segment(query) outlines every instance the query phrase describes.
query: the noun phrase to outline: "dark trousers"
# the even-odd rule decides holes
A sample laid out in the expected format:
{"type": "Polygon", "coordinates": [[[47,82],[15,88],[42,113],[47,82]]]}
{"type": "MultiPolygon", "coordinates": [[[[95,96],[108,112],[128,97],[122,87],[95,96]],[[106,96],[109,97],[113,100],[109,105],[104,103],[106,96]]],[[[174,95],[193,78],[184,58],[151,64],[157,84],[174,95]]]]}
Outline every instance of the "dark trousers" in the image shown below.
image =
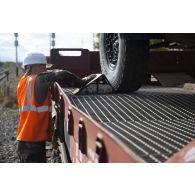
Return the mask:
{"type": "Polygon", "coordinates": [[[46,163],[46,153],[45,142],[34,142],[22,141],[18,141],[18,145],[17,150],[19,159],[21,163],[46,163]]]}

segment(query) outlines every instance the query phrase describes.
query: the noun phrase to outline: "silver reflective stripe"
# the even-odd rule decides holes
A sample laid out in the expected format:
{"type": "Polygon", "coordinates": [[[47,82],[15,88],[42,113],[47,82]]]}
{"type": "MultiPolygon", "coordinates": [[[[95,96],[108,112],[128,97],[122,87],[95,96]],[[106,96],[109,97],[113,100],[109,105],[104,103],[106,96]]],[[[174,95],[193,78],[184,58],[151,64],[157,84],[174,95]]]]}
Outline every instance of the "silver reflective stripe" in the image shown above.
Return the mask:
{"type": "Polygon", "coordinates": [[[51,112],[51,107],[47,106],[43,106],[37,107],[33,105],[31,106],[24,106],[19,108],[19,111],[22,112],[30,111],[39,112],[44,112],[48,111],[51,112]]]}
{"type": "Polygon", "coordinates": [[[27,101],[27,105],[25,106],[23,106],[19,108],[19,112],[25,112],[29,111],[40,112],[44,112],[48,111],[51,112],[51,107],[49,106],[41,106],[37,107],[33,105],[31,105],[32,88],[32,77],[29,77],[28,81],[27,94],[26,93],[27,101]]]}
{"type": "Polygon", "coordinates": [[[27,101],[27,106],[30,106],[31,104],[31,98],[32,84],[32,77],[29,77],[28,81],[27,94],[26,93],[27,101]]]}

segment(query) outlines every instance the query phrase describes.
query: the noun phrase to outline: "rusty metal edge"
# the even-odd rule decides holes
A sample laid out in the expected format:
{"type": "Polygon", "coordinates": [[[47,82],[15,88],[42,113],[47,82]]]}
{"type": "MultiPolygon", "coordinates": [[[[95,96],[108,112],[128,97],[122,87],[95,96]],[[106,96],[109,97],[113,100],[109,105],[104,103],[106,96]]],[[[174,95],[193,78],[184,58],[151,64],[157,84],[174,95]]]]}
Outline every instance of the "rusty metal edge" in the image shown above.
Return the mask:
{"type": "Polygon", "coordinates": [[[185,146],[181,150],[176,153],[166,161],[164,162],[169,163],[195,163],[195,140],[192,141],[185,146]]]}

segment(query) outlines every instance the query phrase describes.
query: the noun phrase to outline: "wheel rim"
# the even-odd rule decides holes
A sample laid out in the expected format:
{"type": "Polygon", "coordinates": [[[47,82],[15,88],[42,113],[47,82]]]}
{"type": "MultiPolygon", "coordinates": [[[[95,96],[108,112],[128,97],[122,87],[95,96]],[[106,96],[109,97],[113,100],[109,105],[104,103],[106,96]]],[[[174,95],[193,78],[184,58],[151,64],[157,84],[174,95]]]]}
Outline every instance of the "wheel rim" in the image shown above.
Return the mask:
{"type": "Polygon", "coordinates": [[[117,33],[106,33],[104,36],[104,43],[106,56],[108,63],[109,68],[112,70],[116,69],[118,60],[119,50],[119,37],[117,33]]]}

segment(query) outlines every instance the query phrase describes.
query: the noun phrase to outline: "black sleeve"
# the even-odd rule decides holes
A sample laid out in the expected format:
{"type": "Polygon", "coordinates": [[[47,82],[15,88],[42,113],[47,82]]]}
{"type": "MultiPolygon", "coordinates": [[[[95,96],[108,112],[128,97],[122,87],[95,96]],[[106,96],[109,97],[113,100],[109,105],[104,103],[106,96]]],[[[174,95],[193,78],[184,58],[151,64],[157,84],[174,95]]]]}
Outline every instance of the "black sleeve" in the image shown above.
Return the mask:
{"type": "Polygon", "coordinates": [[[83,86],[83,85],[87,82],[83,80],[76,75],[68,71],[64,70],[52,70],[54,71],[47,72],[43,72],[39,74],[38,75],[35,82],[35,98],[37,102],[41,104],[45,99],[47,95],[49,88],[54,82],[58,82],[59,83],[61,87],[65,88],[66,87],[74,87],[79,88],[83,86]]]}
{"type": "Polygon", "coordinates": [[[37,77],[35,81],[34,92],[35,90],[35,96],[36,102],[40,104],[44,101],[47,96],[48,92],[50,86],[52,85],[53,81],[54,74],[52,73],[42,72],[44,73],[40,73],[37,77]]]}
{"type": "Polygon", "coordinates": [[[39,74],[38,73],[37,79],[36,81],[38,82],[40,86],[48,87],[51,86],[52,83],[55,82],[55,72],[43,72],[39,74]]]}
{"type": "Polygon", "coordinates": [[[50,72],[46,72],[40,73],[37,77],[37,81],[35,82],[39,83],[39,86],[47,87],[51,86],[54,82],[58,82],[59,83],[61,87],[78,87],[78,88],[82,87],[85,83],[86,82],[79,77],[73,73],[70,72],[65,70],[54,70],[50,72]]]}
{"type": "Polygon", "coordinates": [[[46,96],[49,88],[54,82],[58,82],[61,87],[63,88],[68,87],[72,87],[79,88],[83,86],[91,80],[96,76],[95,74],[89,75],[89,76],[82,79],[73,73],[70,72],[66,70],[54,70],[46,72],[45,72],[38,74],[38,75],[35,82],[35,93],[36,97],[35,97],[38,101],[36,102],[42,102],[46,96]]]}
{"type": "Polygon", "coordinates": [[[79,88],[83,86],[84,82],[82,79],[73,73],[70,72],[66,70],[55,70],[50,74],[52,75],[48,76],[48,82],[55,82],[55,81],[59,83],[61,87],[75,87],[79,88]]]}

